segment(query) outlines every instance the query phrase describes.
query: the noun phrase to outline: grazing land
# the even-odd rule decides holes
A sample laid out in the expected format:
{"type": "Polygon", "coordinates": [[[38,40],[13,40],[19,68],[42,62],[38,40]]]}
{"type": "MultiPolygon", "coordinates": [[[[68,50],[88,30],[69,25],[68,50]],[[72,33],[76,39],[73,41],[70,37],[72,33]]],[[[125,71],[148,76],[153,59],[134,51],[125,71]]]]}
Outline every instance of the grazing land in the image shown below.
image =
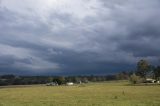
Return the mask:
{"type": "Polygon", "coordinates": [[[138,86],[134,86],[128,85],[128,82],[124,81],[122,82],[111,82],[95,83],[91,83],[79,85],[69,86],[46,86],[42,85],[36,86],[28,86],[22,87],[20,86],[5,88],[6,87],[0,88],[0,106],[160,106],[160,86],[158,85],[145,86],[145,85],[138,86]]]}

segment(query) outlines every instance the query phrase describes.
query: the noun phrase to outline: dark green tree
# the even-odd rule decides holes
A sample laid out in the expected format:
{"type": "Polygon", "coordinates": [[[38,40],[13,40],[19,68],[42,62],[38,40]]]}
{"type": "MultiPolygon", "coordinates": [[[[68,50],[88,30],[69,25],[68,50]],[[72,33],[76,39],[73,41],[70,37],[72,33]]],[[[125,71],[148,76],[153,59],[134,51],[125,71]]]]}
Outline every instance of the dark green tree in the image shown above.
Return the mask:
{"type": "Polygon", "coordinates": [[[57,77],[53,79],[53,83],[54,82],[58,83],[58,85],[61,85],[65,83],[65,77],[57,77]]]}
{"type": "Polygon", "coordinates": [[[53,78],[52,77],[48,77],[48,82],[52,82],[53,80],[53,78]]]}
{"type": "Polygon", "coordinates": [[[148,62],[149,61],[143,60],[139,60],[141,61],[138,61],[137,65],[137,69],[136,74],[141,77],[144,78],[146,78],[147,73],[149,73],[151,67],[150,66],[148,62]]]}
{"type": "Polygon", "coordinates": [[[153,74],[154,72],[154,77],[158,80],[160,80],[160,66],[155,67],[157,68],[154,68],[153,74]]]}

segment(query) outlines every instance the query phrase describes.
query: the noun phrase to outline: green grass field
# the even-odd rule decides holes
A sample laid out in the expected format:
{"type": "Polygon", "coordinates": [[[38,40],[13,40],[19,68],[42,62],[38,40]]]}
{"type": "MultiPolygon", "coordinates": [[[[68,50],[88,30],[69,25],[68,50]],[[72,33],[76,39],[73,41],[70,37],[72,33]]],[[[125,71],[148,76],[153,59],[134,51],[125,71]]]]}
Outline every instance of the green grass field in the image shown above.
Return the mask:
{"type": "Polygon", "coordinates": [[[103,83],[92,83],[83,85],[69,86],[55,86],[57,87],[49,86],[35,86],[29,87],[1,88],[0,91],[0,106],[160,106],[160,86],[131,86],[127,85],[127,82],[105,82],[103,83]]]}

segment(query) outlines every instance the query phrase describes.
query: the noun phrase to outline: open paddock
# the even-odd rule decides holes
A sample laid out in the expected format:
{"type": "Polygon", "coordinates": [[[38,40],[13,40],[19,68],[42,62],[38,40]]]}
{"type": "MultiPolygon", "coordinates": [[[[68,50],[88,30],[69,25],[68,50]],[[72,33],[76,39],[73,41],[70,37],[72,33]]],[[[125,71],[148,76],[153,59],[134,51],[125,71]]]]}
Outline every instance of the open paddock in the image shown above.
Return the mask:
{"type": "Polygon", "coordinates": [[[93,83],[84,84],[80,85],[68,86],[46,86],[42,85],[34,86],[23,86],[25,87],[19,86],[6,88],[0,89],[0,106],[160,106],[160,86],[142,86],[132,86],[128,85],[128,82],[122,81],[124,82],[119,81],[115,81],[113,82],[93,83]]]}

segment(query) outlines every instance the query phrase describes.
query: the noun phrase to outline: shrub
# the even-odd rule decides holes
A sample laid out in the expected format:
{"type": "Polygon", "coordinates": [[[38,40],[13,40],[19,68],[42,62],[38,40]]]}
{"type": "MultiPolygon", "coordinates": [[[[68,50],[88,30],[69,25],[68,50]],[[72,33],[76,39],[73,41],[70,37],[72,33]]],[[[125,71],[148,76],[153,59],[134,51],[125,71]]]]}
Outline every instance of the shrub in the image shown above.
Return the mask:
{"type": "Polygon", "coordinates": [[[134,74],[130,76],[130,82],[134,84],[135,84],[143,82],[143,79],[138,76],[135,74],[134,74]]]}

